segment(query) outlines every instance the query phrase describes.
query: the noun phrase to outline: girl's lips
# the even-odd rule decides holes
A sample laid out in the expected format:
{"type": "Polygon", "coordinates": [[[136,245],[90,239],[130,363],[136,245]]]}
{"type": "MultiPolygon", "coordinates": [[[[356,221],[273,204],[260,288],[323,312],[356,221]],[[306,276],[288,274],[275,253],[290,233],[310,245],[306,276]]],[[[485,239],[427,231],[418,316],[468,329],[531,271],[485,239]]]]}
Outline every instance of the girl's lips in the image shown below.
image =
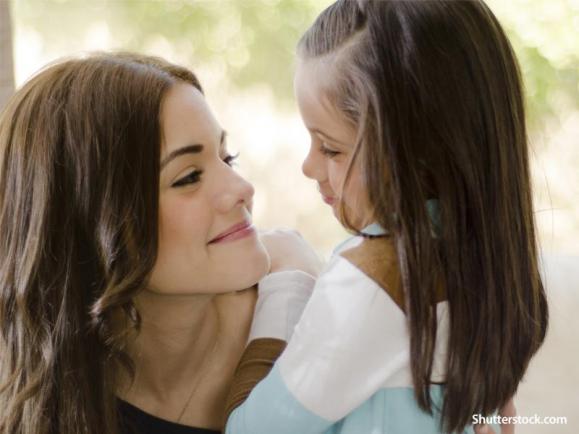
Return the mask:
{"type": "Polygon", "coordinates": [[[233,230],[227,231],[226,235],[219,236],[210,241],[209,244],[214,244],[224,242],[232,241],[244,238],[255,233],[255,227],[250,223],[243,223],[245,224],[237,225],[233,230]]]}
{"type": "Polygon", "coordinates": [[[335,199],[331,197],[329,197],[322,195],[323,199],[323,201],[329,205],[333,205],[335,201],[335,199]]]}
{"type": "Polygon", "coordinates": [[[326,190],[327,189],[318,184],[318,190],[322,197],[324,202],[329,205],[333,205],[336,201],[335,197],[327,195],[324,190],[326,190]]]}

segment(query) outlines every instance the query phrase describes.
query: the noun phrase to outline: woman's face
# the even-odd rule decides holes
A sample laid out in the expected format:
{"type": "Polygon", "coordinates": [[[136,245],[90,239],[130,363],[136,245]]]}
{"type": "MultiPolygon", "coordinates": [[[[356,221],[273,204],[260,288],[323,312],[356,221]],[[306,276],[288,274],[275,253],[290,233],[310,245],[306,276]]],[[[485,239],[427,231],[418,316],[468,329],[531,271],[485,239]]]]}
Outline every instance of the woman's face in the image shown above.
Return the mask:
{"type": "Polygon", "coordinates": [[[352,170],[344,192],[342,186],[353,151],[356,139],[356,130],[329,101],[325,90],[331,85],[332,74],[326,61],[322,59],[312,59],[299,62],[296,73],[294,85],[296,97],[302,119],[311,136],[310,150],[302,166],[303,173],[308,177],[317,181],[319,190],[324,201],[333,208],[334,215],[338,217],[340,201],[344,204],[347,216],[356,229],[361,229],[371,222],[367,195],[357,158],[352,170]]]}
{"type": "Polygon", "coordinates": [[[231,166],[233,158],[228,152],[225,133],[213,116],[202,94],[190,84],[179,83],[172,86],[165,97],[161,112],[163,137],[161,151],[159,220],[159,243],[158,254],[148,286],[149,290],[165,294],[218,293],[244,289],[255,284],[269,270],[269,258],[251,223],[252,198],[254,193],[252,185],[242,178],[231,166]]]}

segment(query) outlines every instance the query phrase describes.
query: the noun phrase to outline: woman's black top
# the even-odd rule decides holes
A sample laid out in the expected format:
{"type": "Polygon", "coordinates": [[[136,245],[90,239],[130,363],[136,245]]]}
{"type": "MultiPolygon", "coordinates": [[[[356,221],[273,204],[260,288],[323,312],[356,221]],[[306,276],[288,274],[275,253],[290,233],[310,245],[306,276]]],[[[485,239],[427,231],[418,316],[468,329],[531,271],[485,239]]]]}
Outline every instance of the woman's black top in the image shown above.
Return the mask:
{"type": "Polygon", "coordinates": [[[213,430],[186,426],[158,418],[149,414],[125,401],[118,399],[119,411],[122,434],[221,434],[221,432],[213,430]]]}

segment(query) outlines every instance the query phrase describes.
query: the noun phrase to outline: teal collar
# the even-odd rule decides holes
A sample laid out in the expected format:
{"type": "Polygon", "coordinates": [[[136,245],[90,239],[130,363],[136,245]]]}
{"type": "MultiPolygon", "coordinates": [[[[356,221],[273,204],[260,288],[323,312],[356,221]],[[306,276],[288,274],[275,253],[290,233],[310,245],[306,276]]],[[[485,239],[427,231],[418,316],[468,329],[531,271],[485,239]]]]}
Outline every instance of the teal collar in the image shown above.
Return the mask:
{"type": "MultiPolygon", "coordinates": [[[[440,207],[439,199],[430,199],[426,201],[426,208],[430,219],[432,236],[436,238],[440,236],[442,229],[440,207]]],[[[374,237],[384,236],[390,233],[375,221],[361,230],[361,235],[371,238],[374,237]]]]}
{"type": "Polygon", "coordinates": [[[377,237],[381,236],[388,235],[388,231],[387,231],[379,224],[375,222],[367,226],[361,230],[361,234],[362,236],[371,237],[377,237]]]}

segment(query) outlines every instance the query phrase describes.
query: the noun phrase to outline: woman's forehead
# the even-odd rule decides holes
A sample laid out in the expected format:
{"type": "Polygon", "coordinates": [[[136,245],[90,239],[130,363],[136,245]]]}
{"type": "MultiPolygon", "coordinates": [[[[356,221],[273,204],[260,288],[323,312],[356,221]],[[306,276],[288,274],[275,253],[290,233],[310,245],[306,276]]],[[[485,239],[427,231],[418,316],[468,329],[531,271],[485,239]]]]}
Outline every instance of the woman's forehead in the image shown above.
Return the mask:
{"type": "Polygon", "coordinates": [[[203,95],[194,86],[184,83],[177,83],[170,88],[164,100],[161,112],[161,119],[163,135],[161,157],[169,154],[176,149],[186,145],[201,144],[205,146],[218,146],[222,135],[222,129],[213,114],[203,95]]]}

